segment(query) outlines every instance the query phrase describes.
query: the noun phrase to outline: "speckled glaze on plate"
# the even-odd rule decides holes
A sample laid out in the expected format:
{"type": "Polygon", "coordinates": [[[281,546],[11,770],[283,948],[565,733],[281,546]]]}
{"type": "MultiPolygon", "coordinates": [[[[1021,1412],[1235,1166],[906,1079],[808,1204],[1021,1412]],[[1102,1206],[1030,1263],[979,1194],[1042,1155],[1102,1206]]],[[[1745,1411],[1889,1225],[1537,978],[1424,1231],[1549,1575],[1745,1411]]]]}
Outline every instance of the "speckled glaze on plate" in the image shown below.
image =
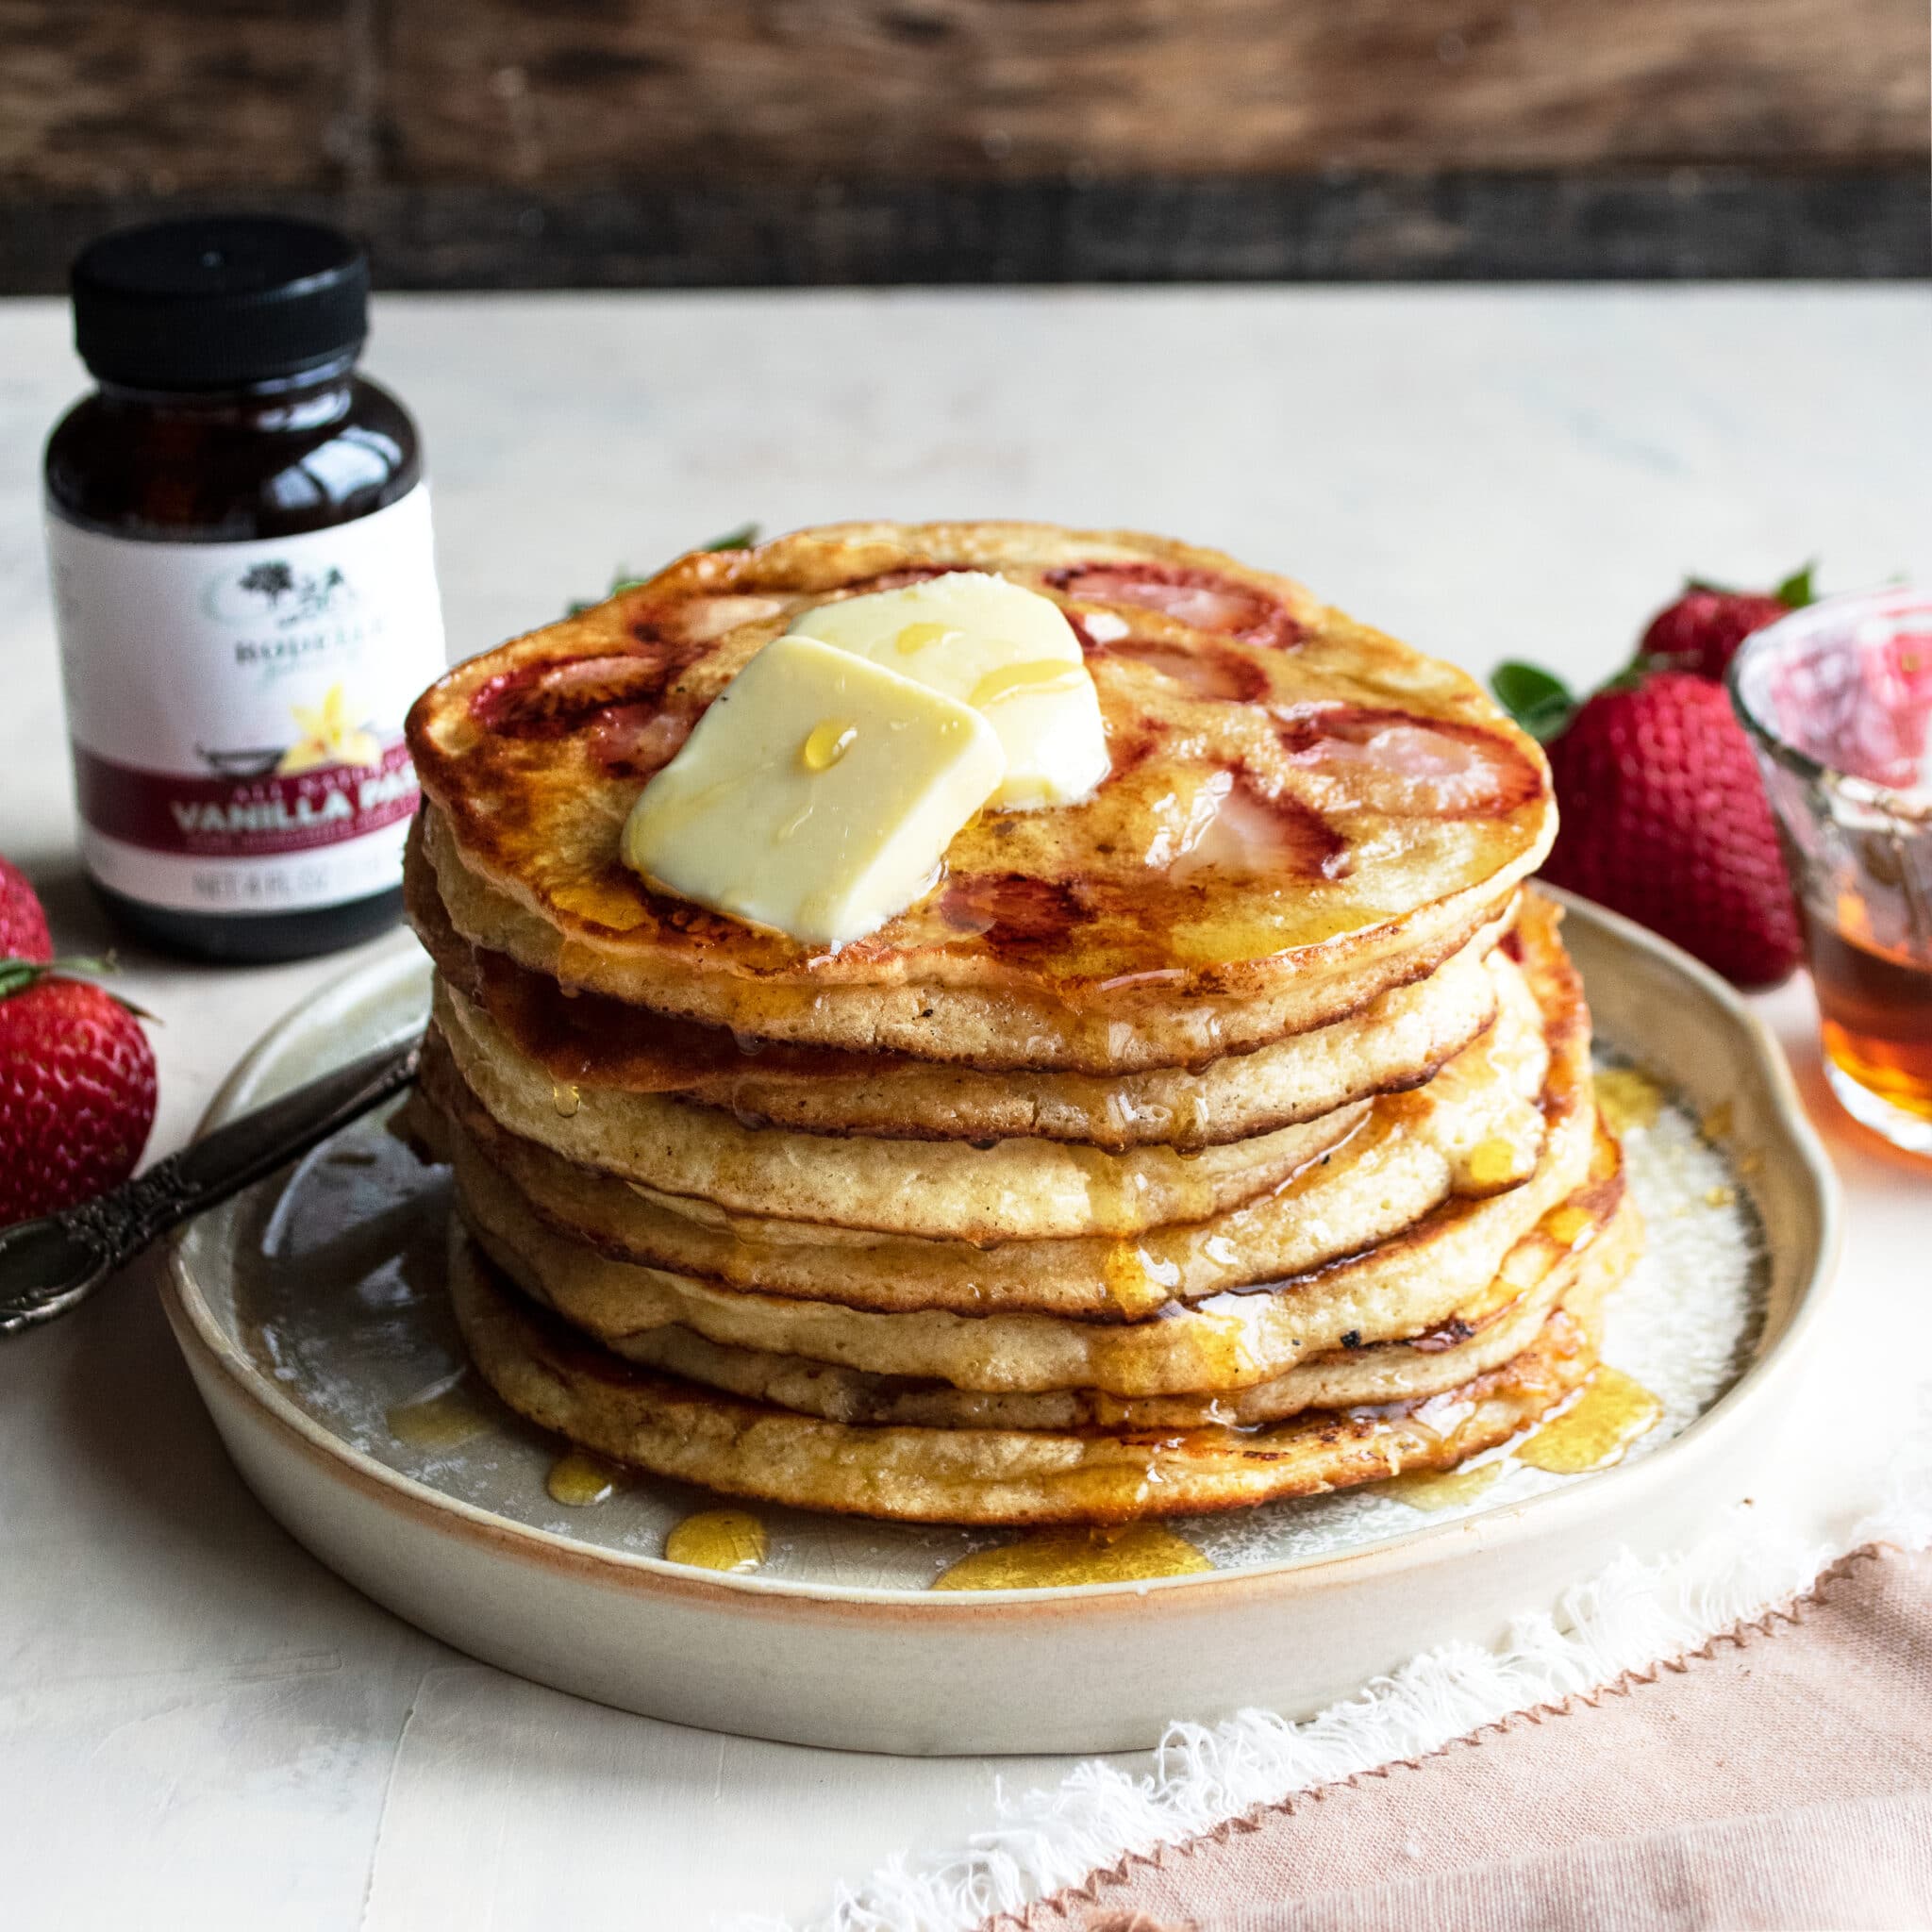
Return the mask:
{"type": "MultiPolygon", "coordinates": [[[[561,1446],[509,1414],[468,1376],[440,1290],[446,1181],[367,1121],[185,1232],[172,1257],[168,1314],[231,1456],[265,1506],[325,1562],[395,1612],[477,1657],[598,1701],[684,1723],[798,1742],[908,1753],[1058,1752],[1143,1748],[1174,1718],[1212,1719],[1247,1705],[1307,1713],[1432,1643],[1496,1639],[1512,1614],[1545,1604],[1621,1543],[1650,1553],[1679,1544],[1749,1487],[1836,1247],[1835,1184],[1773,1041],[1731,991],[1673,948],[1615,917],[1573,903],[1564,936],[1585,977],[1605,1058],[1668,1074],[1672,1101],[1626,1140],[1632,1185],[1651,1228],[1646,1260],[1613,1298],[1604,1355],[1661,1399],[1663,1419],[1612,1468],[1584,1476],[1555,1475],[1509,1458],[1480,1492],[1428,1512],[1375,1489],[1174,1524],[1214,1567],[1194,1575],[1024,1591],[932,1591],[939,1574],[1000,1534],[869,1523],[760,1507],[768,1555],[751,1574],[714,1574],[664,1560],[669,1530],[719,1498],[643,1476],[588,1508],[556,1502],[545,1482],[561,1446]]],[[[237,1071],[209,1110],[212,1125],[407,1024],[427,1003],[427,963],[404,935],[281,1021],[237,1071]]]]}

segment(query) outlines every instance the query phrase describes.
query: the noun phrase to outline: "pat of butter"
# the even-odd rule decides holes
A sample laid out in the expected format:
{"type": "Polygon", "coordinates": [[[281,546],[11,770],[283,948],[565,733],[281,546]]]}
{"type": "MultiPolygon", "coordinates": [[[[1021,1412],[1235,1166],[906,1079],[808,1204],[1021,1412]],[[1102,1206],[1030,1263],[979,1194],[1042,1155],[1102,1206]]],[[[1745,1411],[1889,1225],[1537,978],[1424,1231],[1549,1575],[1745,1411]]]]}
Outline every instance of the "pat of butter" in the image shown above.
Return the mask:
{"type": "Polygon", "coordinates": [[[816,608],[795,619],[790,630],[868,658],[980,710],[997,732],[1006,754],[1008,774],[991,803],[998,809],[1067,804],[1087,797],[1108,774],[1109,762],[1096,691],[1068,618],[1051,600],[993,574],[959,571],[894,590],[863,594],[816,608]]]}
{"type": "Polygon", "coordinates": [[[776,929],[807,944],[839,946],[868,934],[923,896],[933,883],[948,843],[1001,782],[1005,761],[994,729],[974,709],[895,672],[809,639],[786,636],[761,649],[709,706],[676,756],[644,786],[624,827],[623,859],[658,887],[738,920],[776,929]]]}

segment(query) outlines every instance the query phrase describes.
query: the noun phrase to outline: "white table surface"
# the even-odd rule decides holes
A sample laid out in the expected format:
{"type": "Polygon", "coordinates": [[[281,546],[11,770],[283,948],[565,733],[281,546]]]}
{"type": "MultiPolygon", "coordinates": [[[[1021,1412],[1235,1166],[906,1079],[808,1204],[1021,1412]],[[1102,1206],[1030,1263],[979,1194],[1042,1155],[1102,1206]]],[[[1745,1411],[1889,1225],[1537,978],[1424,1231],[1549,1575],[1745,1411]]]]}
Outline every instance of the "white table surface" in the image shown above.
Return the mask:
{"type": "MultiPolygon", "coordinates": [[[[565,600],[754,516],[774,528],[851,516],[1008,515],[1171,530],[1293,572],[1361,616],[1475,670],[1522,654],[1585,680],[1608,673],[1682,573],[1762,582],[1814,556],[1835,588],[1932,570],[1932,290],[1781,289],[1208,291],[393,298],[381,302],[368,365],[417,411],[429,451],[452,650],[462,656],[552,617],[565,600]]],[[[226,1464],[139,1271],[65,1324],[0,1347],[0,1917],[24,1926],[352,1927],[413,1932],[606,1922],[697,1927],[740,1910],[810,1917],[894,1852],[944,1851],[992,1820],[995,1781],[1051,1778],[1054,1762],[878,1760],[730,1740],[615,1714],[479,1667],[375,1609],[272,1524],[226,1464]]],[[[1766,1469],[1757,1505],[1827,1532],[1861,1507],[1932,1374],[1932,1171],[1879,1147],[1824,1097],[1803,980],[1766,1000],[1851,1196],[1842,1276],[1778,1465],[1766,1469]]],[[[58,304],[0,304],[0,842],[42,886],[62,947],[91,950],[108,937],[79,880],[37,508],[40,441],[83,382],[58,304]]],[[[125,990],[162,1018],[157,1154],[177,1145],[245,1044],[345,958],[252,972],[210,972],[135,955],[125,990]]]]}

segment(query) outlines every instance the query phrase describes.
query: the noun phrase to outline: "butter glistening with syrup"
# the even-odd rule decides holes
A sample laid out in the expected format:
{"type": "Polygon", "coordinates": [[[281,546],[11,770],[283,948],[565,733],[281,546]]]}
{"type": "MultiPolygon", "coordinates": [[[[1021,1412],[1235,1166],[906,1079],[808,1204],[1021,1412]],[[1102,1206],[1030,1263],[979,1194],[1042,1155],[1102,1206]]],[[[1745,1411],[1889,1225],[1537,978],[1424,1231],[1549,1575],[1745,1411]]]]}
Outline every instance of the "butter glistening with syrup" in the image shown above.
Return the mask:
{"type": "Polygon", "coordinates": [[[777,929],[807,944],[841,946],[875,929],[925,893],[953,838],[1000,784],[1006,761],[993,727],[972,708],[889,668],[805,637],[786,636],[760,650],[710,705],[675,758],[651,779],[632,808],[621,838],[624,861],[661,889],[736,919],[777,929]]]}
{"type": "Polygon", "coordinates": [[[995,809],[1067,804],[1089,795],[1110,770],[1097,696],[1077,640],[1065,615],[1051,600],[996,575],[956,571],[902,588],[860,595],[815,608],[794,620],[791,634],[814,638],[908,676],[981,712],[998,735],[1006,754],[1007,775],[991,801],[995,809]]]}

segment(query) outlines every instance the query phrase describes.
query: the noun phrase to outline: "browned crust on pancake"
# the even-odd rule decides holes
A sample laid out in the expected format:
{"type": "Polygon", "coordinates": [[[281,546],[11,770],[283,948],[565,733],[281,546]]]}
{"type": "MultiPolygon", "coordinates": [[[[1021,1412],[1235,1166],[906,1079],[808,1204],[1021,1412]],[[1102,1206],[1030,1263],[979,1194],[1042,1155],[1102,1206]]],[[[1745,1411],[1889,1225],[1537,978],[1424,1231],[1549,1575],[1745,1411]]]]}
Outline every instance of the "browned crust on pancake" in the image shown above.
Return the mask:
{"type": "Polygon", "coordinates": [[[1028,1062],[1110,1072],[1124,1064],[1174,1064],[1174,1043],[1154,1044],[1153,1019],[1208,1000],[1182,1057],[1254,1043],[1334,1018],[1368,993],[1431,967],[1468,938],[1545,851],[1555,824],[1542,755],[1465,678],[1320,606],[1290,581],[1161,539],[992,524],[843,526],[783,539],[752,551],[686,557],[638,590],[456,669],[417,704],[408,729],[417,767],[450,844],[432,853],[449,901],[459,867],[535,922],[494,934],[452,903],[458,928],[498,943],[526,966],[666,1010],[785,1038],[970,1060],[1024,1039],[1028,1062]],[[1043,813],[988,815],[954,841],[949,886],[861,942],[827,955],[647,891],[617,858],[617,830],[644,774],[611,754],[612,735],[648,731],[667,708],[692,716],[796,610],[902,567],[993,567],[1084,610],[1055,580],[1083,559],[1205,573],[1292,614],[1293,644],[1197,631],[1172,616],[1125,605],[1109,613],[1131,636],[1097,647],[1093,661],[1115,746],[1115,775],[1091,803],[1043,813]],[[1158,800],[1230,770],[1284,825],[1278,856],[1255,876],[1153,867],[1139,849],[1158,800]],[[1387,773],[1360,785],[1349,777],[1353,719],[1391,719],[1481,750],[1477,765],[1498,775],[1492,809],[1403,807],[1391,821],[1387,773]],[[1267,686],[1265,702],[1223,703],[1148,668],[1154,647],[1174,661],[1231,655],[1267,686]],[[533,691],[543,702],[505,721],[502,702],[533,691]],[[596,704],[591,723],[571,713],[572,694],[596,704]],[[1398,845],[1409,870],[1385,873],[1398,845]]]}
{"type": "MultiPolygon", "coordinates": [[[[1557,1303],[1568,1300],[1586,1279],[1621,1280],[1642,1248],[1642,1224],[1612,1154],[1609,1173],[1571,1195],[1562,1207],[1589,1217],[1583,1233],[1560,1240],[1546,1218],[1511,1250],[1497,1276],[1465,1308],[1424,1334],[1317,1352],[1280,1378],[1234,1391],[1185,1396],[1120,1398],[1093,1389],[1010,1394],[960,1390],[938,1378],[876,1374],[798,1357],[721,1345],[677,1324],[601,1344],[639,1366],[747,1399],[852,1425],[1135,1430],[1261,1425],[1309,1410],[1422,1399],[1446,1391],[1521,1353],[1557,1303]]],[[[517,1261],[466,1221],[471,1237],[521,1290],[517,1261]]]]}
{"type": "MultiPolygon", "coordinates": [[[[1041,1243],[1012,1242],[985,1247],[893,1236],[867,1243],[874,1255],[890,1255],[893,1268],[885,1286],[789,1258],[802,1230],[778,1221],[707,1223],[662,1210],[652,1212],[653,1239],[622,1236],[550,1212],[542,1200],[541,1172],[558,1158],[503,1131],[463,1087],[432,1039],[422,1074],[426,1099],[450,1116],[536,1219],[559,1236],[584,1243],[612,1260],[691,1276],[709,1288],[809,1300],[828,1300],[882,1312],[948,1309],[968,1316],[1033,1309],[1107,1323],[1127,1319],[1105,1286],[1110,1257],[1120,1244],[1083,1238],[1054,1245],[1079,1254],[1093,1289],[1084,1304],[1041,1303],[1036,1291],[1041,1243]]],[[[1541,1102],[1549,1134],[1559,1136],[1590,1103],[1588,1011],[1580,980],[1557,939],[1560,910],[1534,893],[1526,900],[1516,946],[1544,1018],[1552,1060],[1541,1102]]],[[[1215,1257],[1210,1222],[1169,1243],[1160,1230],[1141,1242],[1158,1271],[1173,1265],[1165,1293],[1172,1306],[1280,1282],[1279,1270],[1232,1273],[1215,1257]]],[[[1386,1241],[1424,1243],[1439,1239],[1476,1204],[1453,1200],[1386,1241]]],[[[1420,1103],[1421,1096],[1393,1095],[1377,1102],[1368,1134],[1399,1133],[1401,1111],[1420,1103]]],[[[1357,1254],[1345,1252],[1295,1279],[1351,1265],[1357,1254]]],[[[1149,1271],[1150,1294],[1158,1275],[1149,1271]]]]}
{"type": "Polygon", "coordinates": [[[478,1372],[503,1400],[529,1420],[611,1458],[732,1495],[809,1508],[906,1521],[986,1524],[1109,1524],[1214,1511],[1351,1487],[1405,1472],[1443,1470],[1517,1435],[1581,1387],[1596,1364],[1596,1308],[1584,1298],[1551,1314],[1536,1342],[1513,1360],[1445,1394],[1369,1412],[1317,1412],[1260,1429],[1133,1433],[853,1427],[726,1396],[619,1362],[524,1302],[458,1230],[453,1231],[451,1286],[458,1324],[478,1372]]]}
{"type": "MultiPolygon", "coordinates": [[[[1215,1110],[1204,1102],[1178,1126],[1171,1096],[1190,1076],[1271,1053],[1266,1045],[1191,1069],[1151,1069],[1131,1074],[1093,1075],[929,1062],[903,1053],[855,1051],[754,1039],[588,991],[566,993],[554,979],[457,933],[441,902],[416,827],[411,830],[404,868],[406,914],[442,978],[480,1008],[522,1054],[562,1085],[677,1097],[791,1131],[883,1139],[986,1141],[1020,1137],[1075,1141],[1111,1153],[1157,1142],[1187,1153],[1274,1132],[1358,1100],[1422,1087],[1485,1030],[1494,1010],[1493,997],[1468,1021],[1430,1023],[1427,1054],[1391,1067],[1370,1038],[1357,1048],[1365,1069],[1302,1103],[1215,1110]]],[[[1370,1032],[1415,993],[1407,986],[1388,988],[1333,1026],[1370,1032]]],[[[1500,937],[1500,921],[1471,942],[1477,949],[1500,937]]],[[[1274,1046],[1292,1052],[1301,1034],[1274,1046]]]]}

